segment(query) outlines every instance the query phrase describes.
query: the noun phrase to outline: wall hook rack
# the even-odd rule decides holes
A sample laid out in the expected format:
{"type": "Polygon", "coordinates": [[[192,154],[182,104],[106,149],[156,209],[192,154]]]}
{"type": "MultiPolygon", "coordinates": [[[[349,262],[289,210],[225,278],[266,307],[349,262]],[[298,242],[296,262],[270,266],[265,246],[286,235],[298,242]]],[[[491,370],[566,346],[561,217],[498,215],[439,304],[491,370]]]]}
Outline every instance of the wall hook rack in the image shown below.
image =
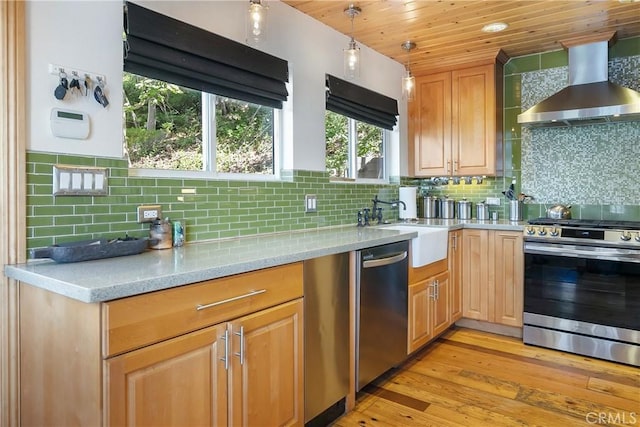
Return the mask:
{"type": "Polygon", "coordinates": [[[59,76],[64,73],[69,77],[84,81],[87,77],[94,82],[100,82],[104,85],[106,85],[106,79],[105,75],[92,72],[86,71],[72,67],[65,66],[53,64],[49,64],[49,73],[54,75],[59,76]]]}

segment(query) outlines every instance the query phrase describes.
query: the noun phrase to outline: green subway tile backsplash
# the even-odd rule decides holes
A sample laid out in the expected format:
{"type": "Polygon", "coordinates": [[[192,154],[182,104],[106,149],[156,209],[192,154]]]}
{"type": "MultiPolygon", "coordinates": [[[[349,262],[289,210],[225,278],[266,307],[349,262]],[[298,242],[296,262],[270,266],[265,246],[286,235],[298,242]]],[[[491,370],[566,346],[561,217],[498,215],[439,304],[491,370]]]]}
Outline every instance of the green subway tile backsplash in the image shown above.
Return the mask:
{"type": "Polygon", "coordinates": [[[616,58],[628,56],[634,56],[640,54],[640,37],[636,37],[634,38],[630,38],[618,40],[610,49],[609,54],[609,58],[616,58]]]}
{"type": "MultiPolygon", "coordinates": [[[[126,233],[136,237],[147,236],[149,225],[136,223],[137,206],[141,204],[161,204],[164,217],[183,221],[186,225],[187,241],[191,242],[261,233],[286,231],[356,223],[357,210],[371,206],[371,199],[377,194],[382,199],[397,198],[397,185],[330,183],[328,173],[311,171],[285,171],[291,181],[230,181],[160,178],[128,177],[127,160],[30,152],[27,155],[27,219],[28,249],[64,242],[101,237],[122,237],[126,233]],[[109,195],[92,197],[80,196],[52,196],[52,166],[59,163],[88,166],[96,165],[109,168],[109,195]],[[318,198],[318,213],[304,213],[304,194],[316,194],[318,198]]],[[[387,207],[384,212],[385,218],[398,214],[387,207]]]]}
{"type": "Polygon", "coordinates": [[[540,55],[540,68],[542,69],[558,67],[567,66],[568,64],[568,52],[565,50],[556,50],[558,51],[547,52],[540,55]]]}
{"type": "Polygon", "coordinates": [[[523,56],[510,59],[504,66],[504,74],[507,75],[524,72],[536,70],[540,68],[540,54],[535,54],[533,55],[523,56]]]}

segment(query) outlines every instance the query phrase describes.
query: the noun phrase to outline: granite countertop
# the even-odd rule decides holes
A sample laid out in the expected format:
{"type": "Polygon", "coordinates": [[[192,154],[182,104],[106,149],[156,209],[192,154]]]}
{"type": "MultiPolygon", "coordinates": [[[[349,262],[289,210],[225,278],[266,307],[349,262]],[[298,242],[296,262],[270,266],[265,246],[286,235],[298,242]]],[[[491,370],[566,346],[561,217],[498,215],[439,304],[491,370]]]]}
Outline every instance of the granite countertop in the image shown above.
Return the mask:
{"type": "MultiPolygon", "coordinates": [[[[87,303],[96,303],[250,271],[333,254],[347,252],[417,237],[417,232],[385,230],[384,226],[358,227],[349,225],[283,233],[268,234],[187,244],[181,247],[162,250],[149,250],[137,255],[66,264],[59,264],[49,260],[33,260],[23,264],[5,266],[5,276],[87,303]]],[[[450,220],[430,220],[423,219],[402,224],[413,224],[417,226],[445,227],[451,230],[465,228],[477,228],[522,231],[524,224],[504,221],[450,220]]]]}
{"type": "Polygon", "coordinates": [[[469,220],[449,219],[419,219],[406,222],[405,223],[409,225],[413,224],[416,225],[440,227],[446,227],[451,230],[466,228],[481,229],[499,230],[508,231],[523,231],[526,221],[518,221],[518,222],[503,220],[499,220],[495,221],[491,220],[481,220],[481,221],[474,219],[469,220]]]}

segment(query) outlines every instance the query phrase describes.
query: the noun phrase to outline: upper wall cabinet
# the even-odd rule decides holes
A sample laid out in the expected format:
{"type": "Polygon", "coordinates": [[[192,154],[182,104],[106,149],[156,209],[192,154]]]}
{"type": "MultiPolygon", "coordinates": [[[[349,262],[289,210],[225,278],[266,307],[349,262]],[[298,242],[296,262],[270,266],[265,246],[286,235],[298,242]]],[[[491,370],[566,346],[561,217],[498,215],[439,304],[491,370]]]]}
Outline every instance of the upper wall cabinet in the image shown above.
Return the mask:
{"type": "Polygon", "coordinates": [[[464,68],[416,77],[416,98],[409,106],[410,138],[413,137],[413,158],[409,160],[412,164],[414,176],[450,176],[495,175],[500,173],[502,168],[502,137],[503,61],[497,60],[490,64],[464,68]]]}

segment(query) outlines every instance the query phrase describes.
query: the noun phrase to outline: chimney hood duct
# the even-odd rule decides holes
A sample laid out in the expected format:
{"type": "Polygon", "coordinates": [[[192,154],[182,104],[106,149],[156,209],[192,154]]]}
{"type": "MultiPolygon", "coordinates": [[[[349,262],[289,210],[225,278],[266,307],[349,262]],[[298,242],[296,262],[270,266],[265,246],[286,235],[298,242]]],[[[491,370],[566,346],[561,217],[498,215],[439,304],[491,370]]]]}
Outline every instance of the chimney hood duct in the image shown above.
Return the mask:
{"type": "Polygon", "coordinates": [[[608,81],[608,41],[602,41],[569,47],[569,86],[549,97],[522,113],[518,115],[518,122],[526,127],[556,127],[640,120],[640,93],[608,81]]]}

